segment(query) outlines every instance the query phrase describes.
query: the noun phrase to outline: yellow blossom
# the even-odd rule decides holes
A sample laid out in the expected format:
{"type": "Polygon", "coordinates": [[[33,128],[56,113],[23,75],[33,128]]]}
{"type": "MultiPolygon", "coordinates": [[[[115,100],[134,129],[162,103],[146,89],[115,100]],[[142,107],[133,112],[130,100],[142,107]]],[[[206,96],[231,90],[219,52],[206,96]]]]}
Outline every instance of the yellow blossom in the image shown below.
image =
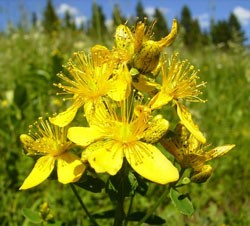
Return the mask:
{"type": "Polygon", "coordinates": [[[161,123],[155,123],[152,120],[151,112],[148,107],[135,102],[129,98],[128,99],[120,102],[108,101],[105,102],[106,109],[99,109],[95,116],[96,122],[94,124],[92,120],[90,127],[70,127],[68,133],[68,138],[72,141],[79,145],[87,146],[86,150],[82,152],[82,157],[84,160],[88,160],[89,164],[94,168],[97,173],[102,173],[106,172],[114,176],[122,167],[124,157],[135,171],[147,179],[157,183],[164,184],[178,180],[179,175],[178,171],[166,157],[162,154],[160,150],[152,144],[146,143],[145,139],[148,139],[154,142],[162,137],[167,130],[169,124],[167,120],[155,120],[161,123]],[[149,129],[152,122],[156,128],[159,128],[159,124],[161,124],[161,130],[153,131],[149,129]]]}
{"type": "MultiPolygon", "coordinates": [[[[118,66],[116,61],[113,57],[111,52],[105,46],[96,45],[91,50],[91,57],[86,55],[84,52],[79,52],[74,54],[75,58],[68,62],[68,70],[73,79],[61,73],[58,75],[66,84],[55,84],[64,91],[63,93],[72,95],[73,104],[64,112],[63,112],[49,120],[54,124],[62,127],[68,125],[74,118],[79,108],[86,104],[92,107],[99,103],[101,98],[107,96],[117,101],[123,100],[130,91],[130,75],[125,63],[118,66]]],[[[90,115],[93,113],[85,112],[86,116],[90,115]]]]}
{"type": "Polygon", "coordinates": [[[204,100],[200,99],[199,96],[201,93],[200,88],[206,85],[204,82],[198,83],[196,81],[200,78],[197,76],[198,70],[195,70],[194,66],[187,61],[178,60],[178,53],[175,53],[169,61],[168,63],[162,65],[162,71],[161,69],[162,77],[162,85],[159,92],[152,98],[149,104],[151,109],[155,109],[160,108],[167,104],[171,102],[175,105],[177,109],[177,113],[181,121],[196,138],[203,143],[205,143],[206,139],[200,131],[197,125],[193,122],[192,117],[189,111],[179,100],[184,100],[194,102],[204,102],[204,100]]]}
{"type": "Polygon", "coordinates": [[[207,151],[209,145],[203,146],[192,134],[188,134],[188,132],[184,125],[178,124],[176,127],[174,136],[168,139],[162,138],[160,142],[170,153],[172,153],[183,168],[192,168],[193,170],[191,177],[192,181],[197,182],[205,182],[211,175],[212,171],[212,167],[210,165],[204,164],[208,161],[213,159],[224,155],[236,146],[231,144],[220,146],[207,151]]]}
{"type": "Polygon", "coordinates": [[[72,145],[72,142],[68,141],[66,135],[67,131],[65,127],[61,128],[50,124],[48,120],[44,120],[41,118],[39,118],[39,122],[36,122],[31,128],[29,135],[23,134],[19,137],[22,143],[24,148],[28,155],[39,156],[30,174],[25,180],[20,188],[21,189],[28,189],[38,185],[48,178],[52,172],[55,166],[57,160],[57,174],[59,182],[65,184],[78,181],[86,168],[79,157],[73,153],[68,151],[72,145]]]}

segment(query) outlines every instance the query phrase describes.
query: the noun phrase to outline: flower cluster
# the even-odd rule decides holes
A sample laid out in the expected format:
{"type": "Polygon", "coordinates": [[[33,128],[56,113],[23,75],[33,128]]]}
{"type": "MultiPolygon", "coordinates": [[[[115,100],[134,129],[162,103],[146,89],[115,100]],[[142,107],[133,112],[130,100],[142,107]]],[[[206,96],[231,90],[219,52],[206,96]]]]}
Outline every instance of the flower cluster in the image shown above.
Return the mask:
{"type": "Polygon", "coordinates": [[[55,84],[63,94],[67,94],[71,104],[65,111],[46,119],[39,119],[31,129],[28,135],[21,135],[21,141],[28,155],[39,156],[33,169],[22,185],[20,189],[27,189],[42,183],[52,172],[57,160],[57,180],[63,184],[77,182],[89,168],[97,173],[107,173],[114,176],[121,170],[124,163],[128,165],[132,171],[150,181],[160,184],[165,184],[178,181],[180,168],[191,168],[191,180],[195,182],[205,182],[211,174],[211,166],[204,163],[209,160],[224,154],[235,145],[227,145],[216,148],[208,152],[204,151],[206,139],[193,119],[189,110],[183,103],[188,102],[206,102],[200,98],[201,88],[205,86],[205,82],[199,82],[198,70],[186,60],[181,60],[176,52],[171,57],[164,53],[164,48],[173,42],[177,34],[177,21],[173,20],[171,32],[165,37],[158,41],[153,40],[152,26],[147,27],[144,22],[138,22],[132,30],[125,25],[118,25],[115,34],[115,44],[111,50],[98,44],[92,47],[90,53],[80,52],[75,53],[66,66],[67,74],[59,73],[61,83],[55,84]],[[172,108],[178,114],[179,122],[174,132],[170,133],[169,127],[174,125],[168,121],[168,116],[165,111],[166,107],[172,108]],[[80,110],[83,123],[77,126],[71,124],[80,110]],[[168,153],[172,154],[179,164],[178,166],[168,159],[168,153]],[[76,146],[81,153],[74,150],[76,146]],[[160,143],[164,149],[159,148],[160,143]]]}

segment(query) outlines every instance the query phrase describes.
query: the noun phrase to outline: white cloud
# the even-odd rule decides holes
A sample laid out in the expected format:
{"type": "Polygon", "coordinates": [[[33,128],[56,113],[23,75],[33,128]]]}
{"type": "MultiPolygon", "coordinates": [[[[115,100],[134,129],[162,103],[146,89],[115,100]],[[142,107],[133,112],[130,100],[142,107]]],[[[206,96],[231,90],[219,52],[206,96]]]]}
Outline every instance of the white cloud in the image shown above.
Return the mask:
{"type": "Polygon", "coordinates": [[[73,16],[77,15],[78,14],[78,10],[76,8],[69,5],[65,3],[62,3],[58,8],[57,10],[56,10],[59,15],[63,15],[67,12],[68,12],[73,16]]]}
{"type": "Polygon", "coordinates": [[[154,16],[153,15],[155,11],[155,7],[152,7],[150,6],[145,8],[145,12],[150,18],[154,16]]]}
{"type": "Polygon", "coordinates": [[[204,13],[202,14],[197,16],[194,18],[198,19],[200,26],[202,29],[208,29],[210,25],[210,18],[208,13],[204,13]]]}
{"type": "MultiPolygon", "coordinates": [[[[149,6],[145,8],[145,13],[150,17],[148,18],[152,18],[155,12],[156,8],[157,7],[151,6],[149,6]]],[[[169,10],[167,8],[161,7],[157,9],[160,10],[163,15],[165,16],[165,15],[169,10]]]]}
{"type": "Polygon", "coordinates": [[[79,27],[81,24],[86,22],[87,20],[88,19],[84,16],[76,16],[75,19],[76,26],[79,27]]]}
{"type": "Polygon", "coordinates": [[[248,25],[250,22],[250,10],[242,7],[240,6],[236,6],[238,7],[234,8],[233,12],[234,14],[239,20],[242,25],[248,25]]]}

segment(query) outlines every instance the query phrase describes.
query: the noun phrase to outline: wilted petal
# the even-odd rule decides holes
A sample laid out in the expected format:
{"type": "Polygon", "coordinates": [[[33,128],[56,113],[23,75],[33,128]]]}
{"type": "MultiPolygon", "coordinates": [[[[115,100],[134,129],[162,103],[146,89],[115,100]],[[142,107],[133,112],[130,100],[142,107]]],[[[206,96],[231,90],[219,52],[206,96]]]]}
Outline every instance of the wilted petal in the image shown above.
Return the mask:
{"type": "Polygon", "coordinates": [[[48,178],[54,168],[55,160],[55,158],[51,156],[43,156],[38,159],[34,167],[29,175],[25,180],[21,187],[20,186],[20,190],[28,189],[30,188],[38,185],[48,178]]]}
{"type": "Polygon", "coordinates": [[[80,158],[72,153],[66,152],[58,157],[57,168],[58,181],[61,183],[65,184],[75,182],[79,180],[83,173],[86,167],[85,166],[80,159],[80,158]]]}
{"type": "Polygon", "coordinates": [[[87,158],[92,168],[94,168],[97,173],[102,173],[106,172],[110,174],[111,175],[115,175],[120,169],[122,165],[123,161],[123,153],[122,146],[115,143],[116,142],[108,141],[100,141],[102,142],[97,142],[89,146],[86,150],[87,154],[87,158]]]}
{"type": "Polygon", "coordinates": [[[177,181],[179,177],[179,173],[177,169],[155,146],[141,142],[137,142],[134,146],[129,148],[125,149],[125,155],[127,160],[134,170],[145,178],[151,181],[161,184],[166,184],[172,182],[177,181]]]}

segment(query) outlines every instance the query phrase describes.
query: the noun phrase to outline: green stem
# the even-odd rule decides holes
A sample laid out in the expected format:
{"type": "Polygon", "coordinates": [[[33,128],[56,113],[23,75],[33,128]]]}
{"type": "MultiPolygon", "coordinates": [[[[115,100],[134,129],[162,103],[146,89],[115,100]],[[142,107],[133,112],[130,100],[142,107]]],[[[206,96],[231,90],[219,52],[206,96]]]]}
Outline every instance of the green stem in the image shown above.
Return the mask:
{"type": "Polygon", "coordinates": [[[81,206],[90,220],[93,224],[93,226],[98,226],[98,225],[87,209],[82,200],[75,187],[73,184],[70,184],[72,190],[74,194],[78,200],[81,206]]]}
{"type": "MultiPolygon", "coordinates": [[[[175,182],[170,184],[164,191],[158,200],[147,213],[138,223],[136,226],[140,226],[143,223],[154,213],[157,208],[161,203],[163,201],[167,198],[168,194],[169,194],[170,188],[175,187],[175,186],[179,180],[175,182]]],[[[180,176],[178,177],[181,178],[183,176],[185,169],[182,168],[179,173],[180,176]]]]}
{"type": "Polygon", "coordinates": [[[157,201],[147,213],[138,223],[136,226],[140,226],[143,223],[154,213],[157,208],[161,203],[162,201],[166,199],[169,193],[170,187],[169,187],[166,189],[165,190],[157,201]]]}
{"type": "Polygon", "coordinates": [[[130,215],[132,208],[134,197],[136,195],[132,195],[130,199],[129,207],[127,212],[124,224],[124,226],[127,226],[128,222],[128,218],[126,218],[130,215]]]}
{"type": "Polygon", "coordinates": [[[125,215],[123,206],[124,202],[124,197],[121,196],[117,201],[117,204],[115,213],[115,217],[113,226],[122,226],[123,224],[123,222],[125,215]]]}

